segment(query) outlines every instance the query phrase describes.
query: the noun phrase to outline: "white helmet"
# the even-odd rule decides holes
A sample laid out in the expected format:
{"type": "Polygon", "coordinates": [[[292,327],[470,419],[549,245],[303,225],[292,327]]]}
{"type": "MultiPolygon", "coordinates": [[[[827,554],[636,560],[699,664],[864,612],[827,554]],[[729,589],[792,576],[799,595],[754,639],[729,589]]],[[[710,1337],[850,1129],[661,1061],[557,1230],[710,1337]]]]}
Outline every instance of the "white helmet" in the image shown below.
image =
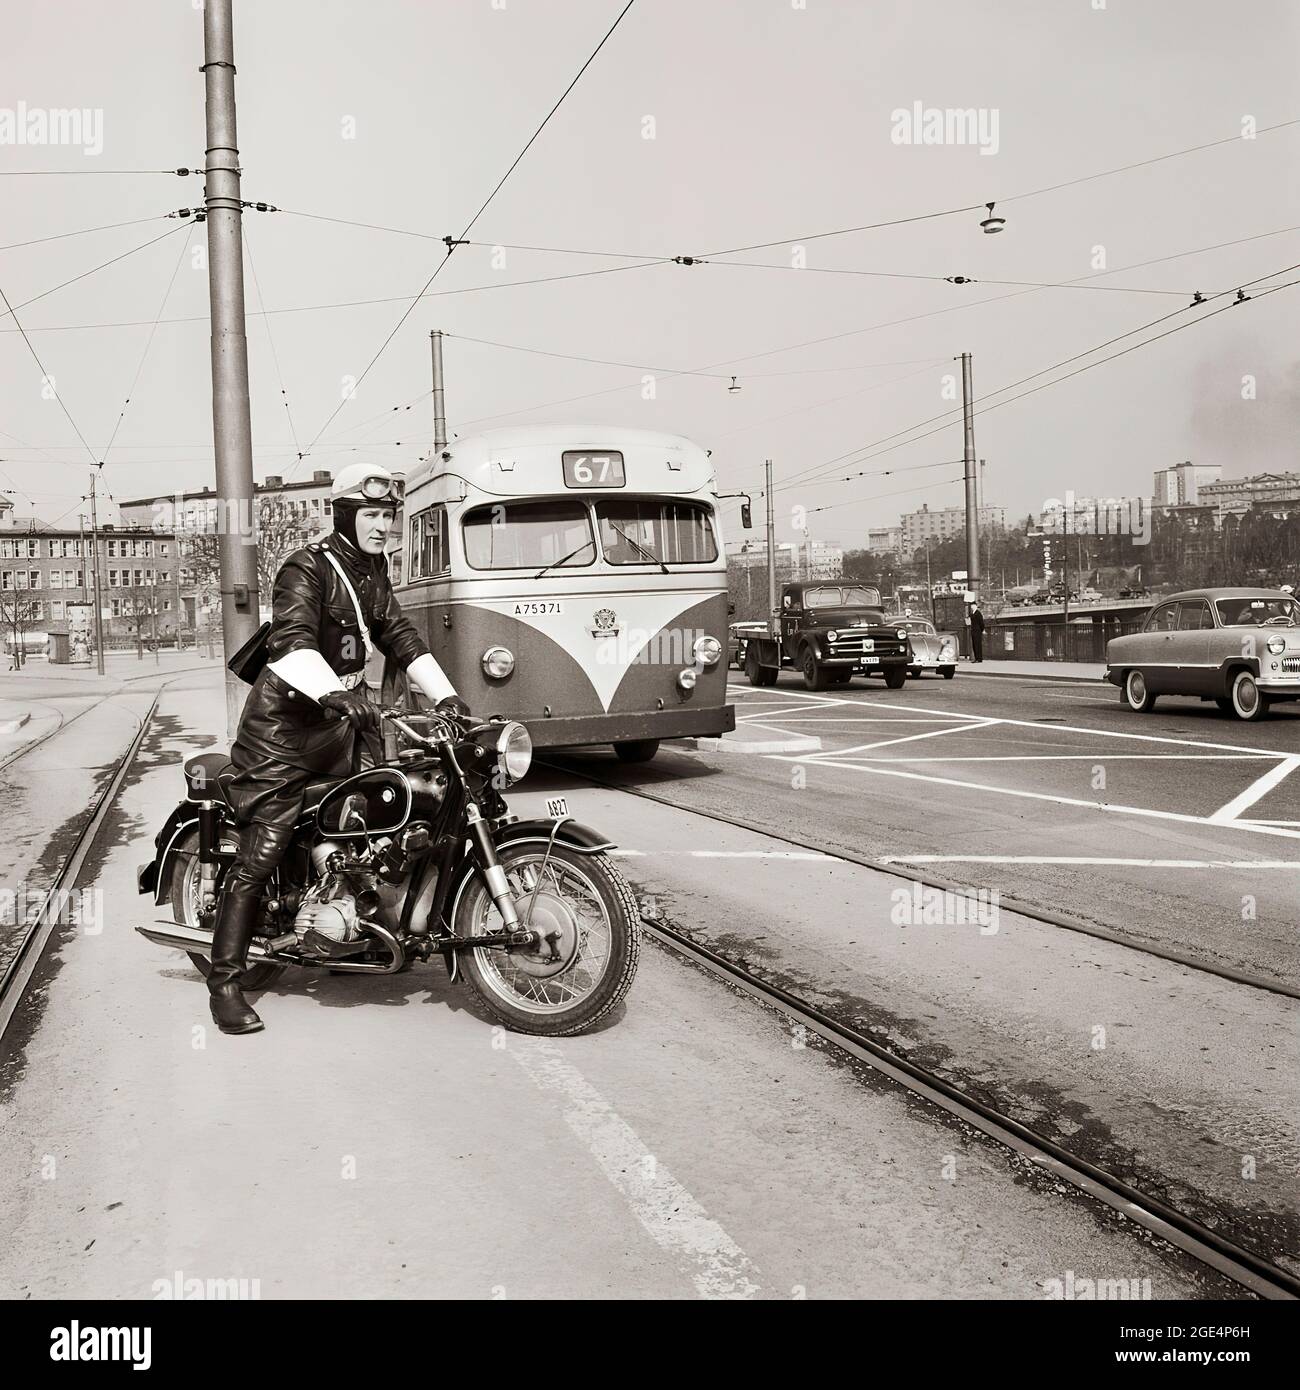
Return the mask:
{"type": "Polygon", "coordinates": [[[395,507],[401,503],[403,492],[403,481],[381,465],[358,463],[346,466],[334,478],[331,485],[331,502],[354,502],[360,505],[389,505],[395,507]]]}

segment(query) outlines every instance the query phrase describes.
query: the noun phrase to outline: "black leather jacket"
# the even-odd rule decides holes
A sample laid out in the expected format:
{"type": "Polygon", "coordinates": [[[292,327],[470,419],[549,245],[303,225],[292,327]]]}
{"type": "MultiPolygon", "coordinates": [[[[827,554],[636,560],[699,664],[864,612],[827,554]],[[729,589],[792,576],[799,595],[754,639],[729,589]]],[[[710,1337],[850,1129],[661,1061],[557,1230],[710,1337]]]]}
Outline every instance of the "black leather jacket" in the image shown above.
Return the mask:
{"type": "Polygon", "coordinates": [[[268,662],[249,693],[236,738],[246,753],[318,774],[342,772],[351,750],[351,731],[347,721],[328,718],[320,705],[272,672],[269,664],[299,649],[315,649],[340,677],[365,669],[366,652],[353,604],[341,578],[322,552],[330,549],[347,572],[367,620],[373,645],[403,668],[430,650],[403,614],[392,590],[384,557],[367,557],[335,533],[291,554],[279,570],[274,587],[272,624],[268,642],[268,662]]]}

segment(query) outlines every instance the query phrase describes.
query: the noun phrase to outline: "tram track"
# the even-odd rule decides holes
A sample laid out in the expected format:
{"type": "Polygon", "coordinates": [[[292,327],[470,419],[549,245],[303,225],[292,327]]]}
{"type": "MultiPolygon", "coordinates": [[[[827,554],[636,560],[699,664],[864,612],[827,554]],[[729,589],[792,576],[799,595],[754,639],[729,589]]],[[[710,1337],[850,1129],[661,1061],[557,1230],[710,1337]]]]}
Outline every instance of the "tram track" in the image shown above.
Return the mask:
{"type": "MultiPolygon", "coordinates": [[[[961,894],[970,892],[971,884],[906,864],[855,853],[849,850],[791,836],[780,831],[716,811],[692,806],[668,797],[605,778],[575,764],[538,758],[535,763],[559,774],[581,778],[592,785],[645,800],[770,839],[799,850],[815,853],[943,892],[961,894]]],[[[1212,962],[1160,944],[1138,941],[1095,923],[1005,894],[999,894],[999,908],[1033,921],[1081,934],[1239,985],[1300,1001],[1300,986],[1212,962]]]]}
{"type": "Polygon", "coordinates": [[[1040,1174],[1057,1180],[1098,1201],[1256,1295],[1267,1300],[1300,1300],[1300,1279],[1111,1171],[1069,1152],[1066,1148],[994,1107],[975,1099],[936,1073],[888,1049],[867,1034],[698,941],[667,919],[641,916],[642,928],[651,938],[714,977],[775,1008],[840,1051],[1025,1158],[1040,1174]]]}
{"type": "MultiPolygon", "coordinates": [[[[109,779],[96,797],[67,854],[31,921],[27,924],[14,954],[0,977],[0,1041],[1,1045],[58,921],[58,909],[65,892],[72,888],[147,734],[164,687],[159,686],[136,731],[109,779]]],[[[93,702],[71,719],[62,720],[56,728],[19,751],[0,765],[0,772],[39,748],[57,734],[66,731],[99,702],[93,702]]]]}

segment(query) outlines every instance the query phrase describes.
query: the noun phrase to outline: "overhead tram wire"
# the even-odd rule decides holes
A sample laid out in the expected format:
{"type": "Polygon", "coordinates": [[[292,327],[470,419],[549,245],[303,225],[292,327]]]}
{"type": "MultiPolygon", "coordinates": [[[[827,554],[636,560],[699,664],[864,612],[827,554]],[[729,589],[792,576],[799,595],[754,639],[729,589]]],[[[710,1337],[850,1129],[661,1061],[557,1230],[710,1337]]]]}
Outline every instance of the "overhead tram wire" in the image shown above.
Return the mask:
{"type": "Polygon", "coordinates": [[[120,222],[49,235],[28,240],[0,245],[0,252],[23,248],[104,231],[139,225],[168,218],[170,214],[164,213],[120,222]]]}
{"type": "Polygon", "coordinates": [[[179,231],[186,230],[189,224],[183,222],[175,226],[145,242],[96,265],[8,309],[8,314],[12,316],[18,309],[22,309],[102,270],[144,250],[179,231]]]}
{"type": "MultiPolygon", "coordinates": [[[[4,290],[0,286],[0,298],[22,334],[24,343],[40,371],[43,380],[48,381],[50,376],[17,317],[4,290]]],[[[99,460],[86,441],[84,436],[55,385],[54,395],[75,433],[94,463],[98,466],[99,460]]],[[[64,460],[67,466],[76,466],[64,460]]]]}
{"type": "MultiPolygon", "coordinates": [[[[302,459],[303,455],[293,420],[283,376],[271,329],[270,317],[263,313],[268,341],[284,407],[294,450],[298,461],[302,459]]],[[[265,302],[256,270],[250,239],[245,229],[243,244],[260,307],[265,311],[265,302]]]]}
{"type": "MultiPolygon", "coordinates": [[[[823,463],[815,464],[786,480],[784,485],[812,481],[810,475],[814,475],[838,463],[871,450],[879,449],[879,453],[868,455],[873,457],[927,437],[939,430],[931,430],[916,436],[916,440],[906,439],[895,445],[889,443],[939,420],[944,422],[938,429],[945,428],[956,421],[963,408],[958,405],[873,442],[859,446],[823,463]],[[889,449],[883,449],[878,446],[890,444],[889,449]]],[[[1150,329],[1201,306],[1198,302],[1192,302],[1175,310],[1060,361],[1052,364],[1016,381],[995,389],[975,398],[972,406],[988,408],[984,403],[1019,386],[1080,359],[1095,354],[1116,343],[1150,329]]],[[[1299,263],[1240,284],[1242,289],[1255,285],[1261,280],[1299,268],[1299,263]]],[[[1235,293],[1235,290],[1217,292],[1204,298],[1206,304],[1235,293]]]]}
{"type": "MultiPolygon", "coordinates": [[[[457,240],[463,241],[501,189],[591,64],[599,54],[633,5],[635,0],[627,1],[603,37],[519,152],[465,227],[457,240]]],[[[452,242],[447,247],[447,253],[435,269],[423,288],[400,317],[398,322],[357,379],[356,386],[361,384],[451,257],[455,246],[452,242]]],[[[308,453],[350,398],[345,396],[336,406],[307,447],[308,453]]]]}
{"type": "Polygon", "coordinates": [[[101,470],[108,460],[108,455],[112,448],[127,410],[134,396],[154,339],[159,320],[170,297],[185,254],[188,249],[188,239],[182,242],[180,251],[160,303],[125,399],[109,440],[99,460],[101,470]]]}

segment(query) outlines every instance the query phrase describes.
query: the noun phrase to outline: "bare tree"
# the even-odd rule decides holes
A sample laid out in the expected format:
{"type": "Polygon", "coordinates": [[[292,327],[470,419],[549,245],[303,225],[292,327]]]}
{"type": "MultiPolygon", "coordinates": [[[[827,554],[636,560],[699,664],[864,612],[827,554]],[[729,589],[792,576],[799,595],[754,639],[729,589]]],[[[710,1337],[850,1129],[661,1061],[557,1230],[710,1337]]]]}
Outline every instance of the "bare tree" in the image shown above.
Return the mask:
{"type": "Polygon", "coordinates": [[[24,637],[26,632],[32,629],[38,620],[39,602],[23,596],[20,591],[0,591],[0,628],[13,637],[15,669],[20,669],[25,662],[24,637]]]}
{"type": "MultiPolygon", "coordinates": [[[[283,498],[262,498],[258,503],[256,533],[259,589],[262,602],[269,605],[276,576],[288,556],[309,542],[320,528],[319,519],[299,511],[283,498]]],[[[191,575],[196,591],[205,602],[219,593],[220,572],[218,535],[215,529],[197,528],[176,531],[178,551],[183,568],[191,575]]]]}

